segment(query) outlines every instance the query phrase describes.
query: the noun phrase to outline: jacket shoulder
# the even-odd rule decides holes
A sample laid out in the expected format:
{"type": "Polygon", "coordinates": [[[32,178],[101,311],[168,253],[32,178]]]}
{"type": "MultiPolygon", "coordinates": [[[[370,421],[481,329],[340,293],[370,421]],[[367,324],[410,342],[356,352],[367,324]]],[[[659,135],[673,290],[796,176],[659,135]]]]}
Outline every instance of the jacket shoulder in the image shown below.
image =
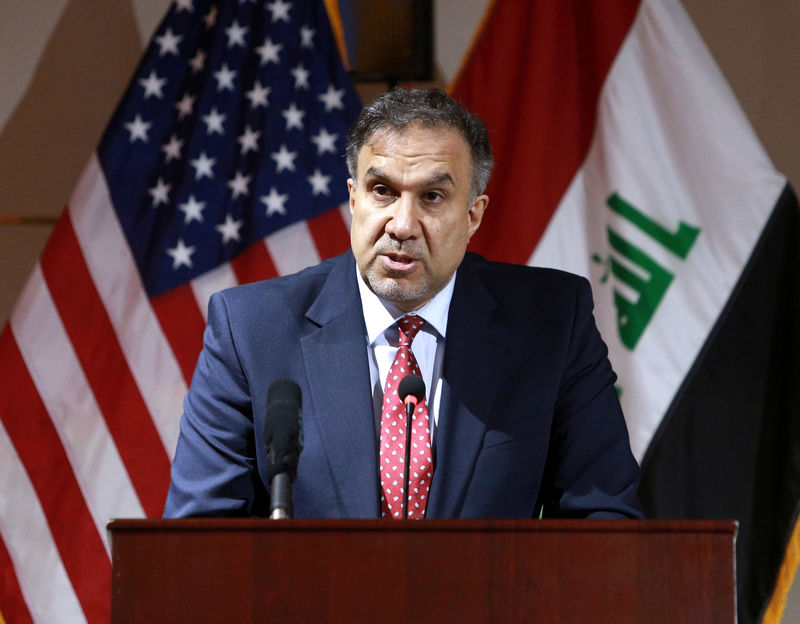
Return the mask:
{"type": "Polygon", "coordinates": [[[573,299],[577,294],[591,297],[591,287],[589,281],[584,277],[558,269],[521,265],[490,261],[477,254],[467,253],[461,266],[466,278],[472,277],[480,282],[483,287],[502,300],[510,296],[515,298],[529,296],[539,298],[543,296],[552,297],[564,296],[573,299]]]}
{"type": "Polygon", "coordinates": [[[228,288],[212,295],[211,300],[221,299],[229,309],[248,308],[262,311],[276,306],[285,309],[306,310],[316,298],[335,267],[349,263],[348,253],[327,260],[292,274],[228,288]]]}

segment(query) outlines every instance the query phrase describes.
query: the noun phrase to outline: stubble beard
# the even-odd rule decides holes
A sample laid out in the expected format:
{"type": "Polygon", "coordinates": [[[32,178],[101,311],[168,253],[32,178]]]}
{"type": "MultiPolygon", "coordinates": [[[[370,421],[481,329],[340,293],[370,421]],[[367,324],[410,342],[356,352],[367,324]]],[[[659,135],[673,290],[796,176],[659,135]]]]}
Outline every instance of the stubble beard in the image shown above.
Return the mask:
{"type": "Polygon", "coordinates": [[[381,298],[393,302],[406,302],[425,299],[431,287],[431,282],[426,261],[421,258],[422,254],[416,253],[406,245],[389,240],[380,242],[375,251],[375,254],[366,267],[363,276],[372,292],[381,298]],[[416,280],[411,280],[406,274],[387,272],[385,268],[377,268],[375,264],[380,263],[380,254],[393,253],[404,253],[418,259],[423,274],[416,280]],[[379,275],[379,269],[384,275],[379,275]]]}

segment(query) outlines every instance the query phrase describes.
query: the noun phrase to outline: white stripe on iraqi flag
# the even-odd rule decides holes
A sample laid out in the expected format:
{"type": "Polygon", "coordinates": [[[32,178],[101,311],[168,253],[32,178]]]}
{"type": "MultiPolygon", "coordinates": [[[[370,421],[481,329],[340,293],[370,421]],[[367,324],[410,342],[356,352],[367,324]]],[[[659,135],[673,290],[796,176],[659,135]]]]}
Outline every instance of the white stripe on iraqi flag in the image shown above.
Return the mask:
{"type": "Polygon", "coordinates": [[[785,178],[774,169],[714,61],[679,3],[658,0],[644,1],[602,90],[596,129],[590,151],[528,263],[561,268],[590,277],[595,295],[597,323],[609,347],[636,456],[640,462],[661,420],[725,305],[785,184],[785,178]]]}

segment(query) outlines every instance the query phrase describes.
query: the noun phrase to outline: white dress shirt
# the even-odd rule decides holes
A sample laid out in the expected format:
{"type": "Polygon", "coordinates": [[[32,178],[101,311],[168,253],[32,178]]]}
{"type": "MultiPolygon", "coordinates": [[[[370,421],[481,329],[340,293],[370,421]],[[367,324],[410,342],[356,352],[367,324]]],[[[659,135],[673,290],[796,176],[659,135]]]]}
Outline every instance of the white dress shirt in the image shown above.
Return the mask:
{"type": "MultiPolygon", "coordinates": [[[[358,285],[367,332],[366,338],[376,430],[376,435],[380,428],[384,389],[387,377],[397,351],[398,335],[396,320],[407,314],[390,302],[383,300],[373,293],[365,283],[356,267],[358,285]]],[[[455,274],[446,286],[421,308],[408,314],[421,316],[426,322],[412,342],[411,349],[419,365],[422,378],[425,383],[429,417],[432,423],[431,436],[433,442],[437,425],[441,398],[441,378],[446,339],[446,332],[450,303],[453,295],[455,274]]]]}

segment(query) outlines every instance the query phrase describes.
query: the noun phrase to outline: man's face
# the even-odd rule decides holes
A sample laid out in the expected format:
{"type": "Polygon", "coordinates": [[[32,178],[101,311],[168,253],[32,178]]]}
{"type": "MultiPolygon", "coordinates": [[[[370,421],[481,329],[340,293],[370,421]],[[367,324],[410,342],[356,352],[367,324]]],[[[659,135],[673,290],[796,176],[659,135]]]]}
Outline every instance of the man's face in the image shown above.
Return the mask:
{"type": "Polygon", "coordinates": [[[469,240],[479,226],[489,199],[484,194],[472,200],[470,193],[472,166],[469,146],[456,130],[428,128],[413,124],[402,131],[377,131],[358,154],[357,183],[348,179],[350,212],[352,216],[351,245],[362,277],[376,295],[392,302],[405,312],[419,309],[446,285],[462,260],[469,240]]]}

